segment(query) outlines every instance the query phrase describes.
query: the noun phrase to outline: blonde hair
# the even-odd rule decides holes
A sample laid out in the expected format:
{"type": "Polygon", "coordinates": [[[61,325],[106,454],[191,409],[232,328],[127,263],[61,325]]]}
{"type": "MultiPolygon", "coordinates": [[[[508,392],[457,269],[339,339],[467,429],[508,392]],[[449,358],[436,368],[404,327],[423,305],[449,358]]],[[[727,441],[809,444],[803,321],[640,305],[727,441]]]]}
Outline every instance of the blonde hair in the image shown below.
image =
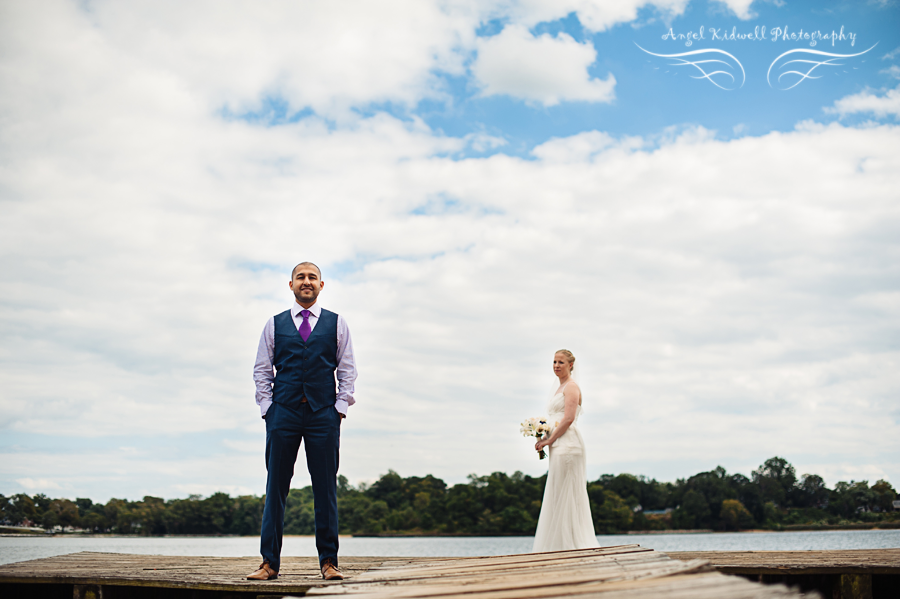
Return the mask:
{"type": "Polygon", "coordinates": [[[563,354],[566,358],[570,366],[570,373],[574,368],[575,358],[574,354],[570,351],[566,349],[561,349],[554,352],[557,354],[563,354]]]}

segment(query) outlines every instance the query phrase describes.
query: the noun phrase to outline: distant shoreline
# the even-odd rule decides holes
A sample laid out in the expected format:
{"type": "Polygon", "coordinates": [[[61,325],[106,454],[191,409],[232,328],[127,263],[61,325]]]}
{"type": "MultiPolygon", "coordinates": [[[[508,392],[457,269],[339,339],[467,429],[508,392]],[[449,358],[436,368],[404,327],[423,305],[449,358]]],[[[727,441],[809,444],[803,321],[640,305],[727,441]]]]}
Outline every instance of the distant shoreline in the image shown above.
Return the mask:
{"type": "MultiPolygon", "coordinates": [[[[779,530],[759,529],[753,529],[734,531],[718,531],[709,529],[681,530],[628,531],[619,533],[600,534],[596,536],[649,535],[678,535],[701,534],[733,534],[797,532],[811,531],[815,532],[828,531],[879,530],[891,530],[900,529],[900,523],[889,523],[881,522],[879,526],[854,524],[846,525],[785,527],[779,530]]],[[[372,533],[370,534],[357,534],[349,535],[355,538],[415,538],[419,537],[436,538],[463,537],[530,537],[534,535],[515,533],[477,534],[463,533],[372,533]]]]}
{"type": "MultiPolygon", "coordinates": [[[[807,526],[800,525],[786,526],[781,529],[751,529],[735,531],[719,531],[708,529],[682,530],[626,531],[618,533],[600,534],[596,536],[655,535],[729,534],[739,533],[745,534],[793,532],[851,531],[864,530],[900,530],[900,522],[882,522],[877,525],[855,524],[807,526]]],[[[258,538],[254,535],[210,534],[185,534],[143,535],[108,533],[60,532],[42,532],[32,529],[28,532],[12,532],[9,527],[0,527],[0,537],[41,538],[53,537],[70,538],[225,538],[258,538]]],[[[342,538],[477,538],[503,537],[532,537],[532,534],[512,533],[479,534],[475,533],[423,533],[382,533],[360,534],[340,534],[342,538]]],[[[314,538],[314,535],[284,535],[285,537],[314,538]]]]}

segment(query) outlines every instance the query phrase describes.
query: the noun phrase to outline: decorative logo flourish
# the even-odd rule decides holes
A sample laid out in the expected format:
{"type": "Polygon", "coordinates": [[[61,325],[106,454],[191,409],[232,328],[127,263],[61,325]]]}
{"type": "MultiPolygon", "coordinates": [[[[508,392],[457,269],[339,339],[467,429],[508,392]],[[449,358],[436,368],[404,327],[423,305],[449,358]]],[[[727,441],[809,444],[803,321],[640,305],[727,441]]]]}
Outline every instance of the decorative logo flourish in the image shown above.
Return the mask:
{"type": "Polygon", "coordinates": [[[787,90],[792,89],[807,79],[818,79],[822,76],[811,74],[821,66],[844,66],[843,62],[836,61],[860,56],[868,52],[875,47],[877,43],[868,49],[862,52],[854,54],[838,54],[808,49],[795,49],[784,52],[772,62],[767,73],[767,80],[770,86],[776,88],[771,79],[773,68],[781,71],[776,80],[776,85],[782,86],[782,78],[788,77],[784,85],[794,82],[786,87],[779,87],[778,89],[787,90]],[[796,53],[803,55],[813,55],[808,58],[795,58],[779,63],[783,58],[796,53]],[[791,68],[787,65],[798,65],[796,64],[809,65],[808,67],[793,67],[797,68],[806,68],[805,72],[798,70],[783,70],[791,68]],[[830,57],[824,60],[814,59],[812,56],[830,57]]]}
{"type": "Polygon", "coordinates": [[[658,54],[649,51],[634,43],[644,52],[650,55],[673,60],[668,65],[677,67],[686,66],[692,67],[701,73],[697,75],[690,75],[696,79],[705,79],[714,85],[725,90],[731,90],[741,88],[746,80],[746,74],[742,65],[736,57],[726,51],[718,49],[703,49],[674,54],[658,54]],[[724,55],[731,59],[733,63],[726,60],[714,58],[707,58],[703,60],[688,60],[682,57],[704,55],[717,54],[724,55]],[[742,81],[735,88],[736,78],[730,71],[735,71],[735,64],[740,70],[742,81]],[[730,70],[723,70],[717,65],[724,65],[730,70]]]}

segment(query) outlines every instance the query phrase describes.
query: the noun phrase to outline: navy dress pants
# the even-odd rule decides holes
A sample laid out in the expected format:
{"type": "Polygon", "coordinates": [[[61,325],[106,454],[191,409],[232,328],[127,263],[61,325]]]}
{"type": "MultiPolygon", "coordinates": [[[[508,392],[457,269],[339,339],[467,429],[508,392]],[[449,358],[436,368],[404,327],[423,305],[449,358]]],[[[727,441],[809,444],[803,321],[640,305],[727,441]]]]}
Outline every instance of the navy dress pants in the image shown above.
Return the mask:
{"type": "Polygon", "coordinates": [[[266,461],[268,473],[261,533],[261,554],[274,570],[279,571],[283,535],[285,506],[301,440],[304,442],[308,468],[313,488],[316,543],[320,565],[327,558],[331,558],[336,566],[338,549],[337,474],[339,462],[340,415],[332,405],[314,412],[306,402],[296,410],[274,402],[266,411],[266,461]]]}

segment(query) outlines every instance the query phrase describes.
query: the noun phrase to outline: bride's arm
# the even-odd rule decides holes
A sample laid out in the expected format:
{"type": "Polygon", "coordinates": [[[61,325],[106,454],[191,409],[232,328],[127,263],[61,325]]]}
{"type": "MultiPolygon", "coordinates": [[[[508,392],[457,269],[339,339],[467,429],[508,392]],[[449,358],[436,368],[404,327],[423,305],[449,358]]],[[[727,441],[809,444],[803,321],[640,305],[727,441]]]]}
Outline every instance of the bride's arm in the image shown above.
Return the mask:
{"type": "Polygon", "coordinates": [[[580,397],[580,390],[573,381],[566,388],[564,392],[565,404],[563,419],[559,423],[548,438],[540,440],[535,444],[535,449],[539,450],[547,446],[551,445],[565,433],[574,421],[580,397]]]}

